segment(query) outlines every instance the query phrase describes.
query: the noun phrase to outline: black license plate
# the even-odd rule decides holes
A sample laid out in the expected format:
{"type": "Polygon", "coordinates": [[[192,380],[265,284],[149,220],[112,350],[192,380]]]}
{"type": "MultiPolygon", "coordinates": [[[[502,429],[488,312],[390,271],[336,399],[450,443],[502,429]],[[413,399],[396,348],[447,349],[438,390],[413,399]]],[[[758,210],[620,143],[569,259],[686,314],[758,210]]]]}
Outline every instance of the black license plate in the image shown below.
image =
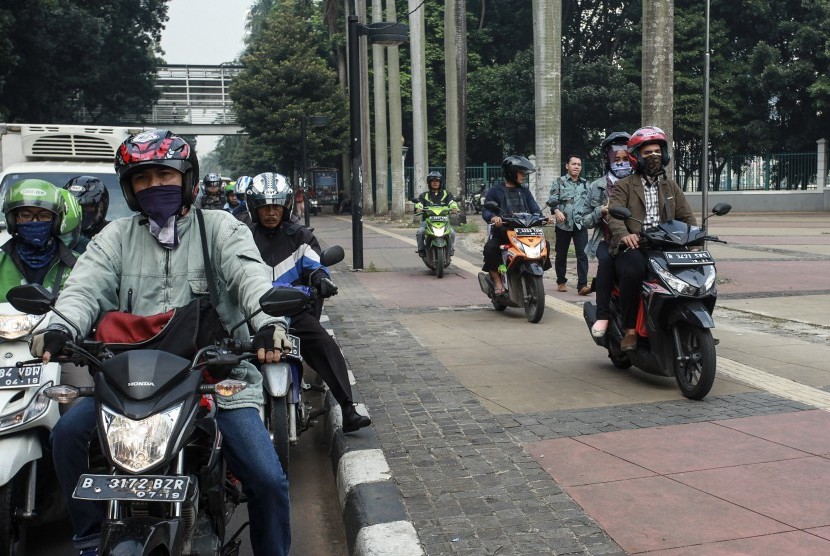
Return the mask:
{"type": "Polygon", "coordinates": [[[42,371],[42,365],[28,365],[20,367],[0,367],[0,389],[26,387],[39,385],[42,371]]]}
{"type": "Polygon", "coordinates": [[[300,357],[300,338],[296,336],[290,334],[286,336],[291,343],[291,349],[289,354],[296,357],[300,357]]]}
{"type": "Polygon", "coordinates": [[[668,266],[688,266],[711,265],[715,263],[713,259],[708,251],[689,251],[687,252],[666,252],[664,253],[668,266]]]}
{"type": "Polygon", "coordinates": [[[189,477],[179,476],[151,476],[147,475],[129,476],[83,474],[80,478],[73,495],[76,499],[99,500],[154,501],[167,502],[175,502],[184,500],[190,481],[189,477]]]}
{"type": "Polygon", "coordinates": [[[543,236],[544,234],[542,228],[515,228],[515,232],[517,236],[543,236]]]}

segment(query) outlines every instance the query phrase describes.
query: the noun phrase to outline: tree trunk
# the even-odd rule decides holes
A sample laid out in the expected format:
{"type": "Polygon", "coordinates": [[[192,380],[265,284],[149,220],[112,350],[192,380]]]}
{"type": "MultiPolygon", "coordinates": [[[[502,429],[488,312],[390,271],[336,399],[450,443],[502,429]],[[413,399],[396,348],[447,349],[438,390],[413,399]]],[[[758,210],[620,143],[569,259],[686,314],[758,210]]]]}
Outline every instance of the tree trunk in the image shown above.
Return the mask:
{"type": "MultiPolygon", "coordinates": [[[[401,220],[404,215],[405,197],[402,155],[403,138],[402,130],[401,93],[399,62],[399,46],[394,46],[387,47],[389,83],[389,133],[392,182],[392,202],[390,210],[392,220],[401,220]]],[[[396,22],[397,18],[394,0],[386,0],[387,21],[396,22]]]]}
{"type": "MultiPolygon", "coordinates": [[[[373,80],[374,88],[373,100],[375,120],[374,130],[375,134],[374,152],[375,156],[375,168],[373,184],[377,214],[386,214],[388,210],[387,184],[389,163],[387,146],[388,142],[387,131],[386,93],[385,72],[385,47],[373,43],[372,48],[373,80]]],[[[383,0],[372,0],[372,22],[383,22],[383,0]]]]}
{"type": "Polygon", "coordinates": [[[643,0],[642,75],[642,124],[658,126],[668,135],[670,147],[673,143],[673,54],[674,32],[674,0],[643,0]]]}
{"type": "Polygon", "coordinates": [[[562,0],[533,0],[534,64],[534,85],[536,128],[536,171],[533,190],[536,200],[543,206],[549,195],[549,190],[553,180],[561,174],[560,169],[562,160],[561,129],[562,17],[562,0]]]}
{"type": "Polygon", "coordinates": [[[445,4],[444,24],[445,40],[446,111],[446,139],[447,153],[445,182],[447,191],[455,196],[463,195],[465,186],[466,154],[466,0],[448,0],[445,4]]]}
{"type": "Polygon", "coordinates": [[[426,178],[428,171],[427,115],[426,94],[425,33],[424,3],[420,0],[408,0],[410,33],[411,70],[413,133],[412,143],[413,161],[413,185],[414,195],[418,196],[427,189],[426,178]]]}

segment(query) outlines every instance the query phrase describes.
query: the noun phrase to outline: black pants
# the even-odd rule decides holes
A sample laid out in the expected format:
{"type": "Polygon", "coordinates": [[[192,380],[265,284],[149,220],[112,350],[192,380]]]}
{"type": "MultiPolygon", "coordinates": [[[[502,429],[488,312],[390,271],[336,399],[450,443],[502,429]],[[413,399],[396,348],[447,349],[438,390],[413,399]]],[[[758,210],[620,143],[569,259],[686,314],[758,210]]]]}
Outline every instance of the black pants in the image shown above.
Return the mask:
{"type": "Polygon", "coordinates": [[[624,329],[635,329],[642,281],[646,274],[647,257],[644,252],[639,249],[628,249],[618,253],[614,259],[614,264],[618,281],[620,294],[619,299],[620,309],[622,316],[624,329]]]}
{"type": "Polygon", "coordinates": [[[507,242],[507,237],[503,228],[492,227],[491,231],[491,235],[483,247],[483,254],[484,262],[482,270],[487,271],[496,271],[503,262],[500,246],[507,242]]]}
{"type": "Polygon", "coordinates": [[[567,231],[557,227],[555,231],[556,238],[555,245],[555,263],[554,265],[557,278],[557,284],[564,284],[568,281],[566,277],[567,257],[568,251],[571,241],[573,241],[576,253],[577,265],[577,288],[581,288],[587,285],[588,259],[585,249],[588,241],[588,236],[587,229],[583,228],[578,230],[567,231]]]}
{"type": "Polygon", "coordinates": [[[300,350],[303,358],[320,376],[329,388],[337,402],[342,405],[352,402],[352,394],[346,362],[339,347],[335,341],[321,325],[311,312],[305,311],[298,315],[291,317],[290,332],[300,338],[301,344],[300,350]]]}
{"type": "Polygon", "coordinates": [[[598,266],[595,281],[596,303],[596,312],[597,320],[608,320],[610,316],[609,307],[611,293],[615,276],[614,259],[610,254],[607,242],[601,240],[597,247],[596,254],[598,266]]]}

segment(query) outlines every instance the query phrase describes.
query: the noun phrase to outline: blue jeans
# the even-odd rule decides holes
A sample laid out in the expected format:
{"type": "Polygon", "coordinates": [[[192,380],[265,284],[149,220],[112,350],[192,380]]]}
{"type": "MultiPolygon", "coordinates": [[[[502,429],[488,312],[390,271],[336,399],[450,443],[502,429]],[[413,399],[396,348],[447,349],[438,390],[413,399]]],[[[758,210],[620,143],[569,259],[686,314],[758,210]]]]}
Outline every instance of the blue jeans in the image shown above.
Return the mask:
{"type": "MultiPolygon", "coordinates": [[[[290,544],[289,497],[288,482],[258,412],[252,408],[217,411],[217,423],[223,437],[223,453],[229,468],[241,482],[248,501],[251,544],[256,555],[288,555],[290,544]]],[[[50,437],[56,471],[62,489],[68,500],[69,513],[75,535],[73,541],[78,549],[98,546],[101,526],[105,516],[105,503],[73,499],[72,494],[81,474],[88,473],[88,445],[95,431],[96,419],[94,398],[85,398],[60,418],[50,437]]]]}

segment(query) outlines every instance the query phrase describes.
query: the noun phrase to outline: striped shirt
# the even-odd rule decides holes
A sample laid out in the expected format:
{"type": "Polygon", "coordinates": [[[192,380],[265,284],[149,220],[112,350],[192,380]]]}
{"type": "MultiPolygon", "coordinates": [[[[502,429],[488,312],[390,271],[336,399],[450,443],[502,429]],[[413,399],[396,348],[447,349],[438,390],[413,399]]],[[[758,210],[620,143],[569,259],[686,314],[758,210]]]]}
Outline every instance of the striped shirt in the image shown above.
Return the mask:
{"type": "Polygon", "coordinates": [[[643,224],[643,228],[646,229],[654,227],[659,224],[658,193],[657,179],[653,183],[649,182],[645,177],[642,180],[644,189],[646,216],[643,224]]]}

